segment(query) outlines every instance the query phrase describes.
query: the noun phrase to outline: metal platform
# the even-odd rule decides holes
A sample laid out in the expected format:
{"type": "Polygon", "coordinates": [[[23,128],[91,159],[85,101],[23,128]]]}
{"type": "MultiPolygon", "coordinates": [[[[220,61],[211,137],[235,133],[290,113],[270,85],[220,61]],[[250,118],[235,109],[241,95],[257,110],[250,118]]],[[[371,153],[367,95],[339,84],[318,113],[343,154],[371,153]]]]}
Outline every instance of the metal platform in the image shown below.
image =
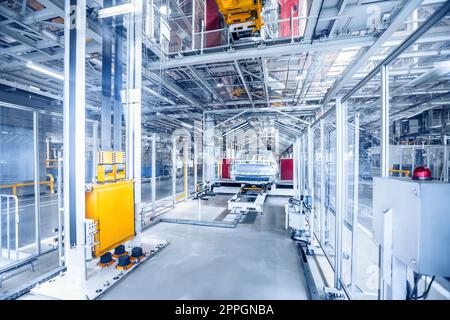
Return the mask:
{"type": "MultiPolygon", "coordinates": [[[[170,243],[165,240],[143,239],[142,246],[145,257],[141,260],[135,263],[128,270],[117,270],[114,264],[108,267],[104,268],[97,266],[97,260],[92,260],[87,262],[88,278],[83,286],[76,288],[71,285],[67,275],[65,272],[35,287],[30,293],[44,298],[60,300],[90,300],[97,299],[123,279],[131,272],[156,255],[160,251],[170,243]]],[[[127,247],[127,251],[131,251],[131,247],[127,247]]]]}
{"type": "Polygon", "coordinates": [[[263,214],[264,205],[267,194],[267,185],[257,187],[253,186],[245,186],[240,189],[232,198],[228,200],[228,209],[232,212],[236,213],[255,212],[259,214],[263,214]]]}

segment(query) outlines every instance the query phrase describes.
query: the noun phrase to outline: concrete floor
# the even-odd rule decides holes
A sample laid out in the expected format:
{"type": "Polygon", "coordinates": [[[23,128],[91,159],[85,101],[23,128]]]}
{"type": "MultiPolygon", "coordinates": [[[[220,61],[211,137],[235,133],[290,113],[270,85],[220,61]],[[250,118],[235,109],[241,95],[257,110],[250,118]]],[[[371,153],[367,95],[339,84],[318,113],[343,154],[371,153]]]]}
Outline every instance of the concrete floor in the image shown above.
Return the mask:
{"type": "MultiPolygon", "coordinates": [[[[160,223],[146,230],[145,236],[160,239],[170,240],[170,245],[154,258],[139,268],[107,293],[102,299],[306,299],[305,284],[298,254],[294,243],[284,229],[284,206],[286,198],[267,198],[265,210],[263,216],[258,216],[253,224],[239,224],[236,229],[160,223]]],[[[226,195],[219,195],[208,200],[210,206],[222,205],[230,197],[226,195]]]]}

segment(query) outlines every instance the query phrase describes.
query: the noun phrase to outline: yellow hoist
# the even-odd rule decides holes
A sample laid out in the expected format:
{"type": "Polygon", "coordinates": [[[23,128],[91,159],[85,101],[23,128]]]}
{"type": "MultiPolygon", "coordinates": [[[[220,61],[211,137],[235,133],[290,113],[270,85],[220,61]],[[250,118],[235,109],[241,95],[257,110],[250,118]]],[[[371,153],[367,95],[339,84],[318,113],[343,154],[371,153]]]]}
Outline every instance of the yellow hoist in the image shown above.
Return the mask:
{"type": "Polygon", "coordinates": [[[260,33],[260,30],[263,25],[262,14],[263,0],[215,0],[223,17],[225,23],[228,27],[233,40],[237,40],[241,36],[256,35],[260,33]]]}

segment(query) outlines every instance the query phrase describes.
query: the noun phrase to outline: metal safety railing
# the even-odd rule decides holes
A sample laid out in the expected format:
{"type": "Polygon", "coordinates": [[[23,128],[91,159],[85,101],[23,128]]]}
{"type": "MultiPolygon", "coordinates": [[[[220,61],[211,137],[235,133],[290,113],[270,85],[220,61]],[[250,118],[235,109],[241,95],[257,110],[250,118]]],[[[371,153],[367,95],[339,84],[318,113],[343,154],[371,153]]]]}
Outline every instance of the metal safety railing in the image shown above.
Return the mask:
{"type": "Polygon", "coordinates": [[[1,257],[6,257],[7,259],[11,259],[11,215],[14,215],[14,229],[15,242],[14,246],[15,250],[15,259],[18,260],[19,258],[19,253],[18,249],[19,243],[19,212],[18,197],[14,195],[0,194],[0,251],[1,257]],[[4,243],[3,239],[4,231],[4,224],[3,220],[4,216],[6,219],[6,252],[4,249],[4,243]]]}
{"type": "MultiPolygon", "coordinates": [[[[17,188],[21,187],[25,187],[34,186],[36,182],[19,182],[21,183],[10,184],[0,185],[0,189],[11,189],[12,191],[12,195],[15,196],[17,195],[17,188]]],[[[54,178],[52,174],[47,174],[47,176],[50,179],[46,181],[41,181],[37,183],[40,185],[46,185],[49,187],[49,191],[52,195],[54,192],[54,178]]]]}

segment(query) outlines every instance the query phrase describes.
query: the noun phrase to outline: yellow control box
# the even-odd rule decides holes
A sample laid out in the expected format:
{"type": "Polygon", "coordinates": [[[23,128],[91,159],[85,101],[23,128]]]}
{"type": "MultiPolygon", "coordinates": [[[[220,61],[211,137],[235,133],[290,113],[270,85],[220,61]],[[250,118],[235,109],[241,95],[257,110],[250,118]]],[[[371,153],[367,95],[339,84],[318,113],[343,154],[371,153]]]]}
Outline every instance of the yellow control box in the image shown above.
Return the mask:
{"type": "Polygon", "coordinates": [[[114,152],[112,151],[99,151],[98,154],[98,164],[109,164],[111,165],[115,163],[114,160],[114,152]]]}
{"type": "Polygon", "coordinates": [[[115,169],[114,165],[106,164],[99,164],[97,167],[97,181],[100,182],[110,182],[115,180],[115,169]]]}
{"type": "Polygon", "coordinates": [[[95,240],[96,244],[93,253],[94,257],[98,257],[129,240],[135,236],[134,207],[134,188],[133,181],[127,180],[111,183],[93,185],[91,190],[86,192],[86,218],[95,220],[97,227],[97,232],[95,236],[95,240]]]}
{"type": "Polygon", "coordinates": [[[125,152],[120,151],[117,151],[113,152],[113,159],[115,164],[121,164],[125,163],[125,152]]]}

